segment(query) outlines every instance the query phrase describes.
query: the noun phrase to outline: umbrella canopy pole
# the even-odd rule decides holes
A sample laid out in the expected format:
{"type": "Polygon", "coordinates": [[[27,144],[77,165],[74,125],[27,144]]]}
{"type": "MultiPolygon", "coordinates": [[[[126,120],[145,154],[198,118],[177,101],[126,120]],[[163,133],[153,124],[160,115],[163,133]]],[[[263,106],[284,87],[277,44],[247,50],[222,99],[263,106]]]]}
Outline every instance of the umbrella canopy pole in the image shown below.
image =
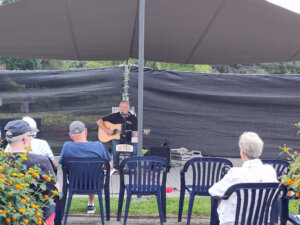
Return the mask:
{"type": "Polygon", "coordinates": [[[143,141],[143,102],[144,96],[143,98],[144,90],[144,41],[145,21],[145,0],[139,0],[139,60],[138,81],[138,155],[140,156],[142,155],[143,141]]]}

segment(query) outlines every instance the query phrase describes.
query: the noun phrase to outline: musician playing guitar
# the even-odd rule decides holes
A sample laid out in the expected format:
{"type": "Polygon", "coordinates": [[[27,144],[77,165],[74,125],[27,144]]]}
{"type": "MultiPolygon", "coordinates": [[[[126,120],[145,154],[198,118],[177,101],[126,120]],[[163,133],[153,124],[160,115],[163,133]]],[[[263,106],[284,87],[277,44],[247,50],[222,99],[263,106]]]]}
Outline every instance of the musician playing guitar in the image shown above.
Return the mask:
{"type": "Polygon", "coordinates": [[[119,106],[120,112],[111,114],[97,121],[98,126],[108,135],[114,135],[115,131],[110,129],[106,127],[104,122],[109,122],[113,124],[122,124],[122,131],[120,135],[120,140],[116,140],[116,139],[111,140],[111,146],[113,154],[114,168],[119,171],[119,154],[116,150],[116,145],[121,144],[130,144],[134,147],[133,148],[132,156],[137,156],[137,143],[131,143],[132,131],[137,131],[137,118],[129,112],[130,106],[129,102],[124,100],[122,101],[121,101],[119,106]]]}

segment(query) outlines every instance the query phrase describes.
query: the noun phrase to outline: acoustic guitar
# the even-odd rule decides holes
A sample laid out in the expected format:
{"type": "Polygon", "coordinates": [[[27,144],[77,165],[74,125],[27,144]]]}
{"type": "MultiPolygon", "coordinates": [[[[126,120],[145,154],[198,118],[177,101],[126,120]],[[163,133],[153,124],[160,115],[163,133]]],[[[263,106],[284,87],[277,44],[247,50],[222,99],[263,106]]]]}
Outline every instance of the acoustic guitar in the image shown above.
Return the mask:
{"type": "MultiPolygon", "coordinates": [[[[100,141],[104,143],[108,142],[112,140],[119,140],[120,138],[121,131],[122,127],[122,124],[113,124],[107,121],[102,122],[104,123],[105,127],[109,129],[114,131],[115,132],[111,135],[109,135],[98,125],[99,126],[98,133],[98,137],[100,141]]],[[[149,135],[151,131],[150,129],[143,129],[143,134],[145,135],[149,135]]]]}
{"type": "Polygon", "coordinates": [[[105,127],[109,129],[114,131],[112,135],[108,135],[99,125],[98,133],[98,137],[101,142],[108,142],[112,140],[119,140],[120,138],[120,137],[122,126],[121,124],[113,124],[107,121],[104,121],[104,123],[105,127]]]}

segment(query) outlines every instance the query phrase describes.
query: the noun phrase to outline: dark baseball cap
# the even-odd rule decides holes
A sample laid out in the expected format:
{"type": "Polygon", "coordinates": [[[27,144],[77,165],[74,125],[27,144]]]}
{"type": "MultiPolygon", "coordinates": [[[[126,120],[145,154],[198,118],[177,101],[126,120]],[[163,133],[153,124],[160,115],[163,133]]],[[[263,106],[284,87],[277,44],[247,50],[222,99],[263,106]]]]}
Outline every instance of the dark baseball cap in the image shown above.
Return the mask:
{"type": "Polygon", "coordinates": [[[9,131],[12,134],[6,134],[6,137],[11,138],[24,134],[30,131],[34,132],[38,132],[39,130],[35,128],[31,128],[29,124],[26,121],[22,120],[14,120],[9,122],[8,122],[4,128],[5,132],[9,131]]]}
{"type": "Polygon", "coordinates": [[[69,129],[71,134],[80,134],[84,132],[85,130],[85,124],[83,122],[79,121],[73,121],[70,125],[69,129]]]}

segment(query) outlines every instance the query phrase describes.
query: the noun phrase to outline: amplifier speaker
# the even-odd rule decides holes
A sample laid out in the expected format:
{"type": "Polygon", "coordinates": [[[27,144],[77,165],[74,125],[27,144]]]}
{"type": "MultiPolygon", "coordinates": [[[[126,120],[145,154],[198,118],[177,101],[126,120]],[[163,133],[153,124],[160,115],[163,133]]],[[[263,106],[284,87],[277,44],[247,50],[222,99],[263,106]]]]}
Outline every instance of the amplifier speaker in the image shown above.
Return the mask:
{"type": "Polygon", "coordinates": [[[167,159],[168,162],[171,167],[171,160],[170,147],[150,147],[150,156],[156,156],[161,157],[167,159]]]}

